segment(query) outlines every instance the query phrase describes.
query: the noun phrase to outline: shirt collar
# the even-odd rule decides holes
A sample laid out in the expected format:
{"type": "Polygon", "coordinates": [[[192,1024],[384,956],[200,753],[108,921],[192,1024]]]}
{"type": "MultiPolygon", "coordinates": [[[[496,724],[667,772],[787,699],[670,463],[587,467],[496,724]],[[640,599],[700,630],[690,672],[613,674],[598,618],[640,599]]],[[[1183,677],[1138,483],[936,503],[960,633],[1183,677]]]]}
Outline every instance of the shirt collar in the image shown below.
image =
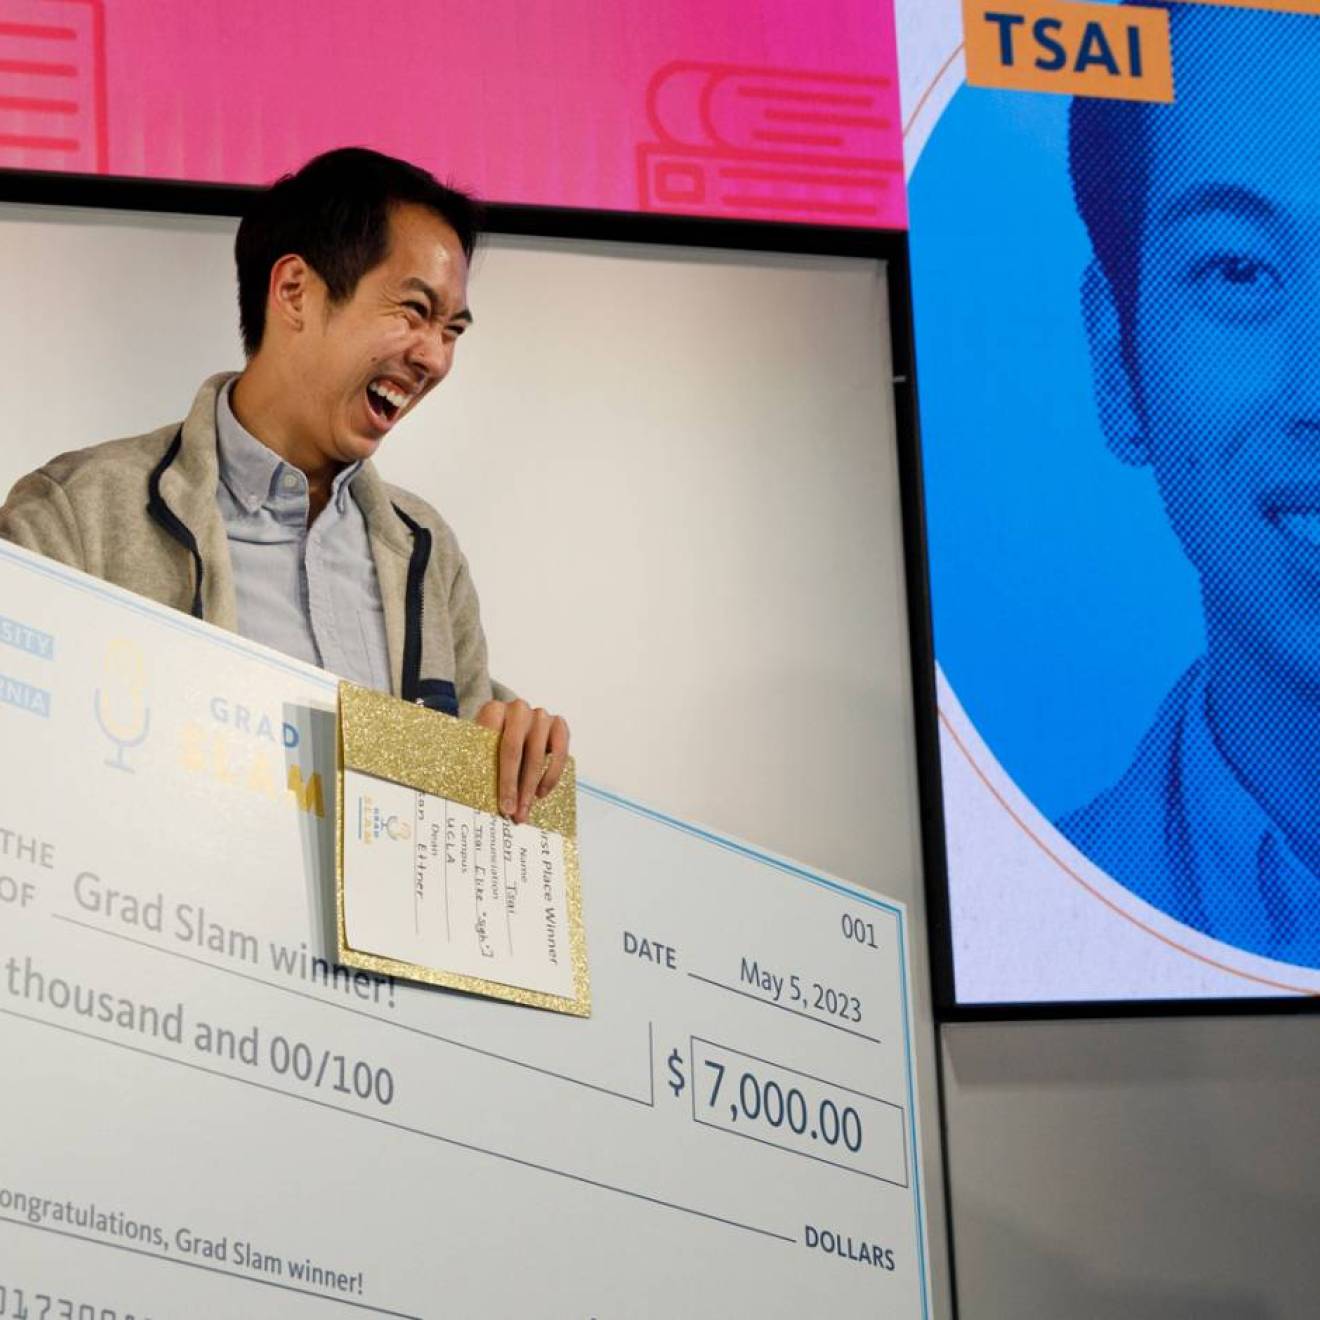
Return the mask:
{"type": "Polygon", "coordinates": [[[1271,951],[1269,955],[1291,961],[1315,957],[1314,911],[1320,910],[1320,881],[1297,857],[1285,837],[1237,775],[1221,750],[1208,715],[1207,668],[1203,663],[1188,697],[1177,760],[1195,885],[1212,933],[1239,946],[1271,951]]]}
{"type": "MultiPolygon", "coordinates": [[[[281,497],[288,500],[290,493],[280,489],[285,474],[296,473],[299,481],[294,497],[303,500],[308,496],[305,477],[244,428],[233,412],[229,398],[235,381],[230,381],[217,395],[216,420],[220,478],[239,505],[250,515],[281,497]]],[[[362,468],[361,460],[341,470],[332,481],[331,502],[340,512],[344,509],[349,486],[362,468]]]]}

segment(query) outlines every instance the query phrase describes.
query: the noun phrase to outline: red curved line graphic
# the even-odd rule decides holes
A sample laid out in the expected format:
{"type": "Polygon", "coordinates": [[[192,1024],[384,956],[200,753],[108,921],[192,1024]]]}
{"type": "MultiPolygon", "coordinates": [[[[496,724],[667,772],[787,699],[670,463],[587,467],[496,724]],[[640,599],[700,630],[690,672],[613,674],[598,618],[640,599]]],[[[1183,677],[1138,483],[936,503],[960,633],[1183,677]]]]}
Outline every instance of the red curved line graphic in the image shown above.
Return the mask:
{"type": "Polygon", "coordinates": [[[959,54],[964,50],[964,43],[959,43],[952,53],[944,62],[920,97],[911,115],[903,127],[903,134],[905,138],[928,101],[934,90],[959,54]]]}
{"type": "Polygon", "coordinates": [[[673,142],[678,141],[665,130],[658,117],[655,101],[660,84],[673,73],[681,69],[695,67],[691,61],[673,60],[661,66],[652,75],[647,85],[646,96],[646,108],[648,120],[652,128],[658,137],[665,141],[673,142]]]}
{"type": "Polygon", "coordinates": [[[717,131],[713,120],[712,103],[715,91],[720,81],[729,76],[727,72],[720,72],[712,68],[708,73],[699,101],[699,118],[707,134],[708,140],[726,150],[733,149],[731,144],[724,139],[717,131]]]}

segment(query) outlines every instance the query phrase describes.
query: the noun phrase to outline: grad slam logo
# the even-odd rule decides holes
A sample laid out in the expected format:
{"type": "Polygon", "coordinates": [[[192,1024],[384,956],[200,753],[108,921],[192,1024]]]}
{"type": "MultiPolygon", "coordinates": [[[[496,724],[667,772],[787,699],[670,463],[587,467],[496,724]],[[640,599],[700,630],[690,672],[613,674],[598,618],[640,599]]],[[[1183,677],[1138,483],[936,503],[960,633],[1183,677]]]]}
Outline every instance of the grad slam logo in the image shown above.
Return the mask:
{"type": "Polygon", "coordinates": [[[395,842],[407,842],[411,840],[412,830],[410,822],[395,815],[385,813],[370,795],[362,795],[358,800],[357,833],[360,841],[368,845],[384,840],[395,842]]]}
{"type": "Polygon", "coordinates": [[[102,682],[95,691],[93,707],[96,720],[113,749],[105,765],[129,773],[135,773],[126,758],[126,752],[143,744],[151,731],[151,711],[146,702],[146,662],[142,650],[132,640],[113,639],[108,645],[103,659],[102,682]]]}

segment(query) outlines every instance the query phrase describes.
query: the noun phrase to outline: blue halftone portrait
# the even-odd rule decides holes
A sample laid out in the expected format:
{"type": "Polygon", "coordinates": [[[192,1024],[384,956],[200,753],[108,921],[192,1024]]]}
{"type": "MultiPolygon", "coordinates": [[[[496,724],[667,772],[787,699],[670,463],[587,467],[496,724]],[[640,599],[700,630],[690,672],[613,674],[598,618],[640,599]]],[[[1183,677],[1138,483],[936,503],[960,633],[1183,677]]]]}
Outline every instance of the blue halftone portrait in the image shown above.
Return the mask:
{"type": "Polygon", "coordinates": [[[912,180],[912,220],[937,657],[956,694],[1001,765],[1078,849],[1130,891],[1194,929],[1247,951],[1303,966],[1320,966],[1320,174],[1320,17],[1175,3],[1170,6],[1176,102],[1171,105],[961,90],[935,130],[912,180]]]}

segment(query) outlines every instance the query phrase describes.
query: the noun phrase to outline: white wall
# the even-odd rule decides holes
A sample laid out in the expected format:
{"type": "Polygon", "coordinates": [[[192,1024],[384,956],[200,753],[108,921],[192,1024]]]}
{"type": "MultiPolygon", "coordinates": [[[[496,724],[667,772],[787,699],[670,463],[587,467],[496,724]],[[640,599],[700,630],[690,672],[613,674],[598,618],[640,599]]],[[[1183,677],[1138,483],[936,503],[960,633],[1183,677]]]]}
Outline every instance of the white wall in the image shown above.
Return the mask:
{"type": "MultiPolygon", "coordinates": [[[[902,562],[883,272],[872,263],[494,239],[477,264],[471,293],[478,324],[462,343],[454,376],[390,438],[379,464],[387,476],[431,498],[452,522],[474,567],[497,675],[531,699],[568,715],[582,776],[908,902],[911,928],[936,1315],[948,1310],[902,562]]],[[[0,373],[7,414],[0,489],[54,452],[149,428],[184,414],[196,385],[210,372],[239,364],[228,221],[11,208],[0,210],[0,268],[8,312],[0,321],[0,373]]]]}

